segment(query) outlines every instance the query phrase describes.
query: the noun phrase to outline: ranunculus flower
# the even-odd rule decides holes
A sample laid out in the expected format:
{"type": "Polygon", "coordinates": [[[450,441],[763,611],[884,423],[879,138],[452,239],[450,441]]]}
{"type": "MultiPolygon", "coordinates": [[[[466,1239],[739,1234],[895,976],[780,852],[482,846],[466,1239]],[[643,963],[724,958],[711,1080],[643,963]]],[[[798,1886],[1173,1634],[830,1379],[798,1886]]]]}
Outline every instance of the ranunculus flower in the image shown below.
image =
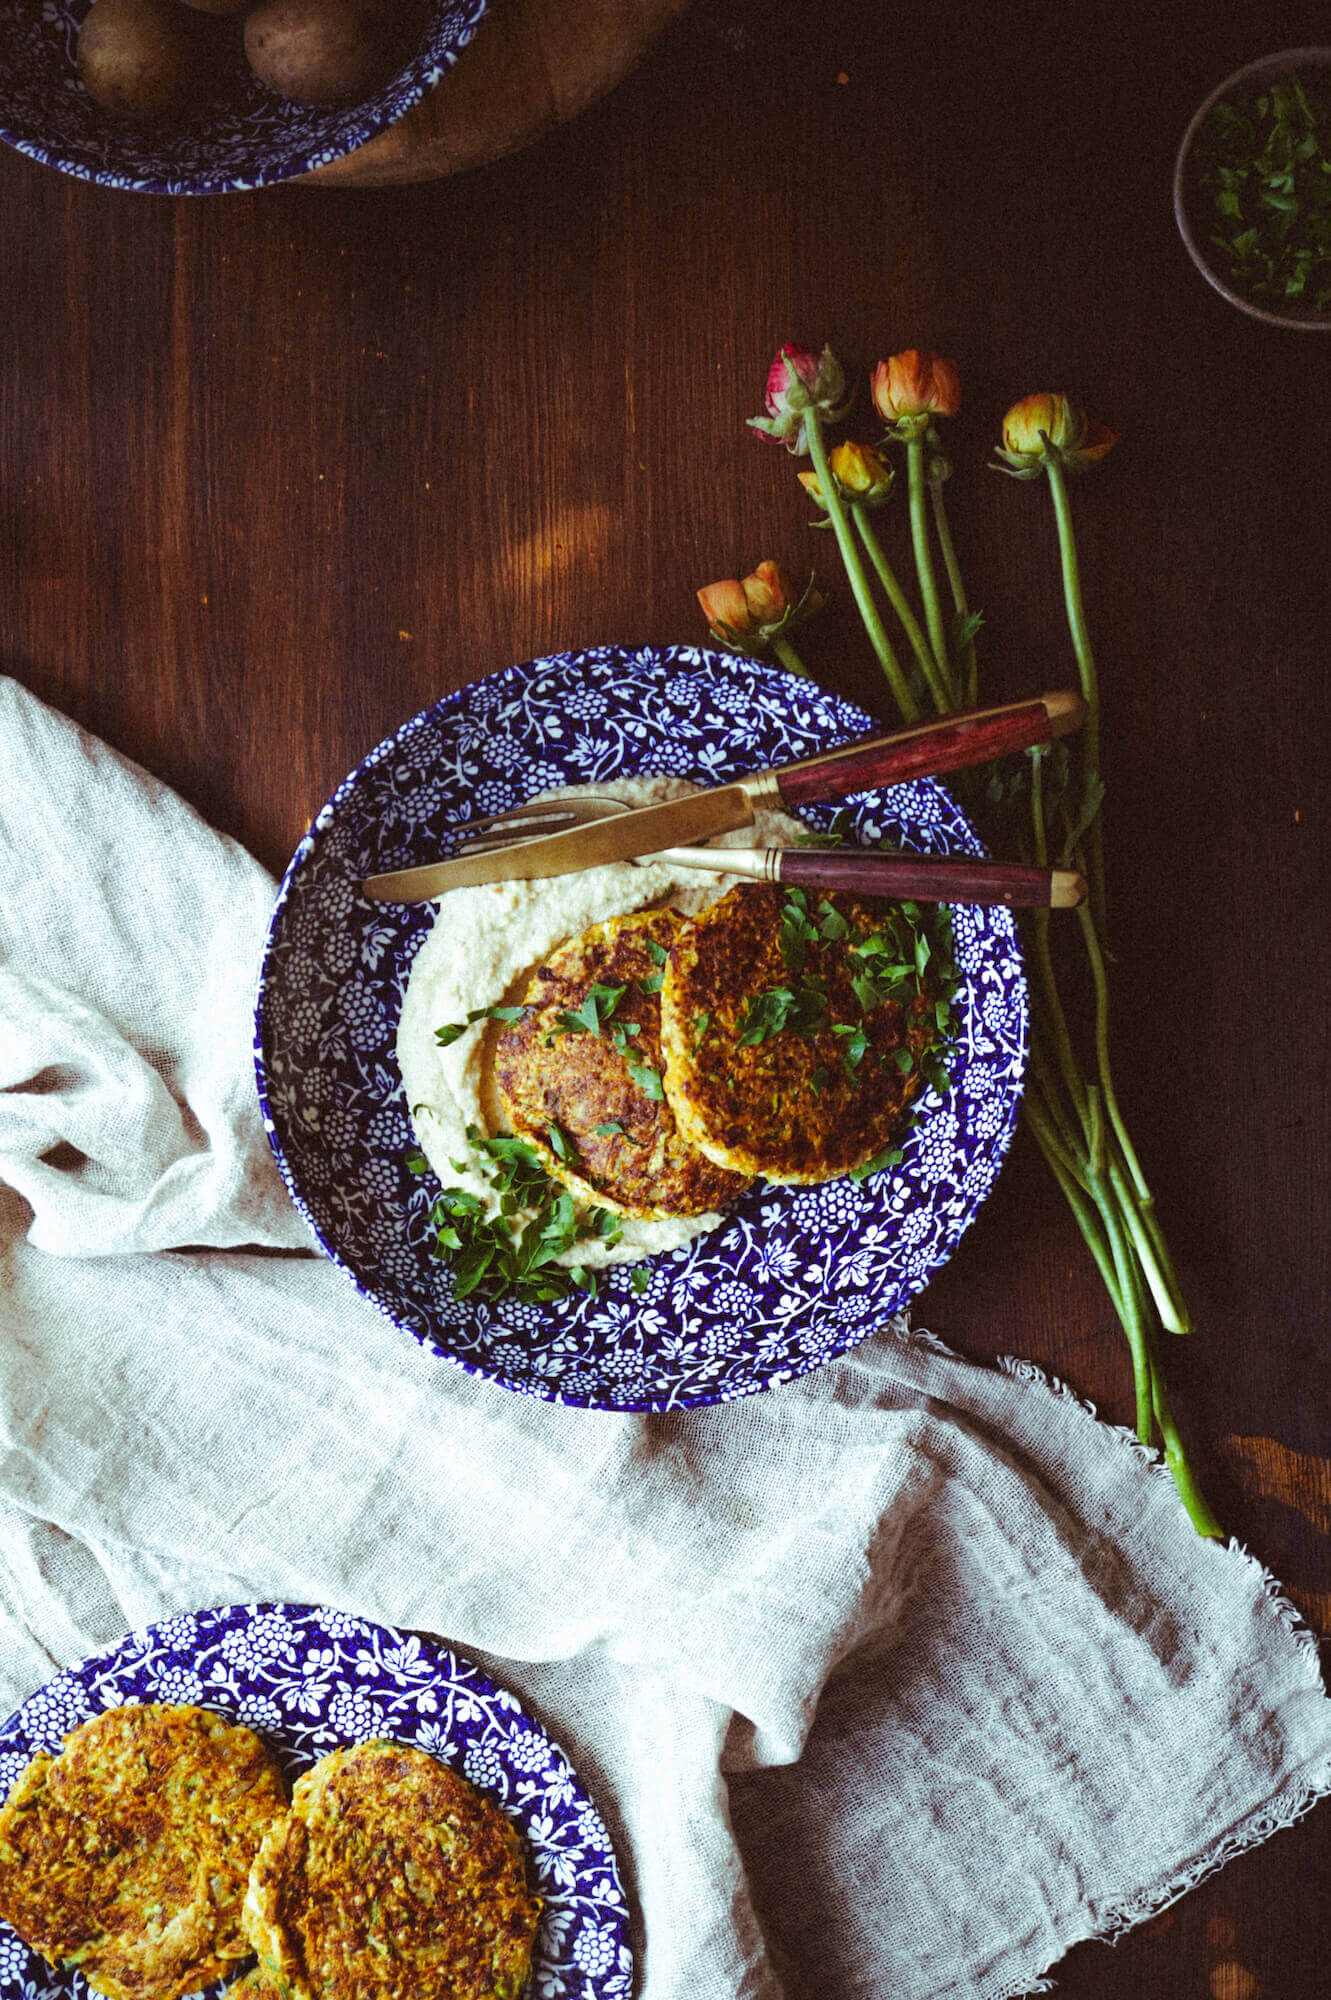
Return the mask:
{"type": "Polygon", "coordinates": [[[749,625],[749,611],[744,587],[738,580],[731,579],[718,581],[697,591],[698,600],[709,626],[726,628],[737,632],[747,630],[749,625]]]}
{"type": "MultiPolygon", "coordinates": [[[[880,505],[888,496],[894,476],[894,470],[882,453],[872,446],[845,440],[829,453],[828,464],[841,490],[855,503],[870,506],[880,505]]],[[[822,488],[817,474],[812,471],[798,474],[799,481],[818,504],[824,505],[822,488]]]]}
{"type": "Polygon", "coordinates": [[[955,416],[961,404],[961,381],[956,364],[934,352],[911,349],[877,363],[870,382],[874,407],[885,422],[901,429],[903,435],[918,435],[930,416],[955,416]]]}
{"type": "Polygon", "coordinates": [[[821,608],[824,600],[811,581],[801,593],[778,563],[765,559],[743,581],[723,580],[698,590],[698,600],[714,637],[735,649],[742,642],[766,644],[821,608]]]}
{"type": "Polygon", "coordinates": [[[750,425],[772,439],[783,442],[797,456],[808,451],[805,417],[812,408],[831,418],[844,414],[840,406],[846,387],[844,372],[827,346],[820,355],[788,342],[779,350],[769,369],[765,397],[766,417],[748,419],[750,425]]]}
{"type": "Polygon", "coordinates": [[[1000,469],[1022,478],[1038,477],[1050,456],[1072,469],[1084,469],[1101,460],[1117,441],[1117,435],[1096,420],[1089,419],[1081,406],[1064,393],[1045,392],[1027,396],[1011,407],[1003,420],[1003,443],[998,454],[1006,463],[1000,469]]]}

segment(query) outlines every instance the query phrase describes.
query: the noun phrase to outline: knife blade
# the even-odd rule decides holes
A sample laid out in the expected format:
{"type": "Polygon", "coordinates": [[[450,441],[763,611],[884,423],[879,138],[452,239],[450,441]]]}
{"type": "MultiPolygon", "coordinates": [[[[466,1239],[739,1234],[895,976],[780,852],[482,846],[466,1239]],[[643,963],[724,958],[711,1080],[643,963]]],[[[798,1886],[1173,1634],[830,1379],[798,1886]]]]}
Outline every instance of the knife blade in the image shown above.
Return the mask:
{"type": "Polygon", "coordinates": [[[650,854],[667,847],[687,846],[721,833],[753,825],[754,807],[744,783],[734,784],[597,820],[547,835],[444,861],[369,878],[363,892],[374,901],[411,902],[431,900],[453,889],[509,880],[543,879],[650,854]]]}
{"type": "Polygon", "coordinates": [[[370,901],[425,902],[456,888],[503,881],[541,879],[653,854],[666,847],[692,845],[724,832],[751,827],[758,807],[784,808],[842,797],[916,777],[965,768],[1052,740],[1077,728],[1087,713],[1081,696],[1063,690],[1023,701],[955,714],[888,734],[860,739],[787,766],[755,773],[725,786],[583,824],[567,830],[444,861],[373,876],[361,886],[370,901]]]}

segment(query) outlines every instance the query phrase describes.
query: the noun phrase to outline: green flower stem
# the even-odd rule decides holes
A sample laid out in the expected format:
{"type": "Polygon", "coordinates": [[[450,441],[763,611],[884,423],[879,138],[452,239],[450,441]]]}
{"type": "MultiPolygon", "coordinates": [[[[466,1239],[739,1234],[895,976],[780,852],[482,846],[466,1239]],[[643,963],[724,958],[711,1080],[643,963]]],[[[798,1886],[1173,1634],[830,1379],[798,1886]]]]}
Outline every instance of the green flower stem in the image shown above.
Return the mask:
{"type": "Polygon", "coordinates": [[[855,600],[868,635],[887,678],[899,710],[907,724],[920,720],[920,709],[905,678],[878,611],[864,564],[834,476],[829,469],[818,410],[811,408],[804,413],[804,425],[813,464],[855,600]]]}
{"type": "MultiPolygon", "coordinates": [[[[959,618],[965,620],[969,615],[969,607],[945,505],[942,480],[928,482],[936,530],[952,594],[954,606],[959,618]]],[[[969,708],[978,705],[978,661],[974,639],[967,643],[964,655],[966,674],[964,705],[969,708]]]]}
{"type": "Polygon", "coordinates": [[[1126,1323],[1119,1288],[1119,1280],[1104,1230],[1095,1208],[1068,1167],[1042,1110],[1030,1095],[1024,1100],[1023,1113],[1065,1197],[1096,1264],[1117,1316],[1126,1323]]]}
{"type": "Polygon", "coordinates": [[[1107,1163],[1107,1175],[1157,1312],[1164,1327],[1171,1333],[1184,1335],[1192,1330],[1186,1311],[1179,1312],[1179,1304],[1157,1259],[1154,1245],[1140,1213],[1134,1192],[1114,1157],[1107,1163]]]}
{"type": "Polygon", "coordinates": [[[925,440],[922,435],[907,439],[907,459],[911,528],[919,586],[931,642],[939,674],[948,693],[949,705],[954,708],[959,705],[951,683],[946,635],[932,557],[924,502],[925,476],[925,440]]]}
{"type": "Polygon", "coordinates": [[[1136,1405],[1136,1426],[1138,1438],[1149,1446],[1153,1440],[1153,1371],[1148,1344],[1149,1329],[1134,1279],[1131,1250],[1123,1231],[1116,1205],[1108,1188],[1092,1174],[1092,1195],[1103,1222],[1118,1282],[1117,1311],[1126,1335],[1132,1360],[1136,1405]]]}
{"type": "Polygon", "coordinates": [[[1070,1142],[1061,1129],[1055,1101],[1051,1101],[1047,1089],[1035,1079],[1027,1095],[1036,1104],[1046,1134],[1041,1143],[1045,1151],[1057,1156],[1067,1174],[1085,1191],[1089,1192],[1085,1170],[1076,1141],[1070,1142]]]}
{"type": "Polygon", "coordinates": [[[1135,1209],[1149,1238],[1154,1255],[1166,1279],[1175,1303],[1179,1325],[1170,1330],[1189,1335],[1193,1330],[1191,1315],[1183,1299],[1171,1256],[1160,1225],[1153,1196],[1136,1193],[1135,1209]]]}
{"type": "Polygon", "coordinates": [[[778,634],[771,639],[772,647],[777,656],[790,671],[807,679],[812,677],[791,642],[784,635],[778,634]]]}
{"type": "MultiPolygon", "coordinates": [[[[1048,1029],[1057,1062],[1076,1115],[1089,1135],[1087,1092],[1077,1061],[1058,989],[1049,942],[1050,911],[1037,910],[1032,913],[1031,928],[1034,939],[1034,953],[1048,1029]]],[[[1048,854],[1043,802],[1043,759],[1037,755],[1031,760],[1032,814],[1036,863],[1041,866],[1047,866],[1048,854]]]]}
{"type": "Polygon", "coordinates": [[[1189,1463],[1179,1434],[1163,1377],[1157,1365],[1152,1370],[1153,1405],[1155,1420],[1164,1444],[1165,1460],[1184,1505],[1198,1533],[1207,1538],[1224,1540],[1224,1532],[1198,1485],[1189,1463]]]}
{"type": "Polygon", "coordinates": [[[907,637],[939,714],[946,714],[955,704],[940,679],[929,644],[898,579],[875,533],[866,508],[852,501],[851,512],[856,529],[907,637]]]}
{"type": "MultiPolygon", "coordinates": [[[[1082,731],[1083,771],[1088,790],[1099,783],[1099,742],[1100,720],[1097,672],[1084,613],[1077,550],[1064,469],[1056,455],[1049,451],[1044,459],[1055,513],[1060,550],[1066,613],[1088,712],[1082,731]]],[[[1102,831],[1098,813],[1087,834],[1093,908],[1100,931],[1107,932],[1105,878],[1102,831]]]]}
{"type": "Polygon", "coordinates": [[[1122,1199],[1125,1215],[1163,1325],[1174,1334],[1191,1332],[1191,1320],[1170,1259],[1158,1237],[1158,1224],[1154,1236],[1138,1207],[1147,1203],[1154,1219],[1154,1204],[1119,1109],[1111,1075],[1109,1052],[1109,992],[1104,960],[1092,913],[1085,904],[1077,912],[1094,982],[1095,1000],[1095,1035],[1098,1071],[1107,1111],[1123,1161],[1133,1185],[1124,1185],[1122,1199]]]}
{"type": "MultiPolygon", "coordinates": [[[[1043,1046],[1042,1038],[1036,1033],[1032,1038],[1030,1053],[1031,1071],[1042,1093],[1051,1118],[1066,1152],[1072,1159],[1079,1160],[1084,1147],[1084,1132],[1074,1129],[1071,1116],[1064,1108],[1058,1090],[1058,1084],[1043,1046]]],[[[1084,1182],[1084,1174],[1079,1166],[1078,1177],[1084,1182]]]]}

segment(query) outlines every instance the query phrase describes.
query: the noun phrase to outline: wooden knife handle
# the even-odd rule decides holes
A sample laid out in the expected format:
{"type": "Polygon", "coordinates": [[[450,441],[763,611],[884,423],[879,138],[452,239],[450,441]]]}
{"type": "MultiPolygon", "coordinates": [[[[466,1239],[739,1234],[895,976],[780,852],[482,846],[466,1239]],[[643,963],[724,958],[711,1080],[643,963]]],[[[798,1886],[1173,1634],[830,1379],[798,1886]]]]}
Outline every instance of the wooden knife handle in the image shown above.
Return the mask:
{"type": "Polygon", "coordinates": [[[1086,881],[1075,871],[970,858],[806,848],[781,848],[773,876],[781,884],[813,890],[835,890],[896,900],[1034,908],[1071,907],[1085,900],[1086,881]]]}
{"type": "Polygon", "coordinates": [[[1043,744],[1078,727],[1087,713],[1083,699],[1073,692],[1057,692],[1016,703],[959,713],[884,736],[867,738],[770,773],[783,800],[791,806],[838,798],[920,777],[970,767],[1015,752],[1043,744]]]}

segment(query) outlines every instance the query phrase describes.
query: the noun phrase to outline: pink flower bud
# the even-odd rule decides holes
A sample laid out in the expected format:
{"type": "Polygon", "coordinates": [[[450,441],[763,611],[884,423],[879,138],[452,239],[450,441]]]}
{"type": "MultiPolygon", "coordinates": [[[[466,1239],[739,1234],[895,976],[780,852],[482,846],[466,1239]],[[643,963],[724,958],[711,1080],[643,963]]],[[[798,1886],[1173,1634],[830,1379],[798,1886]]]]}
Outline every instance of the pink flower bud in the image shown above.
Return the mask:
{"type": "Polygon", "coordinates": [[[961,382],[956,364],[933,351],[906,350],[878,363],[872,374],[871,391],[875,409],[887,424],[901,427],[903,434],[918,435],[930,416],[955,416],[961,404],[961,382]]]}
{"type": "Polygon", "coordinates": [[[827,346],[821,354],[787,343],[779,350],[769,369],[765,395],[766,416],[748,420],[751,426],[776,441],[784,442],[791,452],[800,455],[808,451],[806,416],[812,410],[834,419],[843,413],[839,406],[846,389],[844,372],[827,346]]]}
{"type": "Polygon", "coordinates": [[[1045,392],[1027,396],[1011,407],[1003,419],[1003,444],[998,454],[1015,477],[1038,477],[1050,457],[1073,470],[1085,469],[1104,457],[1117,440],[1117,435],[1096,420],[1089,419],[1081,406],[1064,393],[1045,392]]]}

